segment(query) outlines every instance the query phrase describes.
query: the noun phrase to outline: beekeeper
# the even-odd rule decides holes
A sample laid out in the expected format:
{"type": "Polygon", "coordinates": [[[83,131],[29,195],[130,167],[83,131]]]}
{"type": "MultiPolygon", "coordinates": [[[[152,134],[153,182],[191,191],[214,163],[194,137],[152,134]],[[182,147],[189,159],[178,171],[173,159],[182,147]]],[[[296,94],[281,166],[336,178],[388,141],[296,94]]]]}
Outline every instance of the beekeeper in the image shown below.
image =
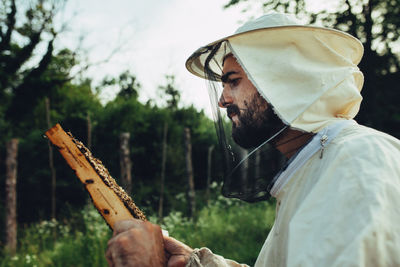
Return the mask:
{"type": "MultiPolygon", "coordinates": [[[[276,217],[275,222],[258,256],[256,266],[400,266],[400,141],[386,134],[358,124],[353,119],[357,113],[362,99],[360,93],[363,83],[363,76],[357,66],[362,57],[363,47],[359,40],[341,31],[319,27],[303,25],[289,15],[272,13],[246,23],[233,34],[200,48],[189,57],[185,65],[190,72],[209,81],[209,92],[219,139],[223,150],[225,179],[222,193],[226,196],[253,202],[267,199],[272,196],[276,199],[276,217]],[[226,109],[231,125],[227,133],[224,125],[227,121],[220,113],[221,109],[226,109]]],[[[169,266],[242,266],[237,263],[214,254],[207,248],[193,249],[169,237],[164,237],[164,243],[157,242],[161,237],[160,228],[154,225],[133,220],[117,223],[114,236],[109,242],[107,258],[111,266],[141,266],[138,261],[151,263],[152,257],[157,259],[155,265],[166,259],[169,266]],[[167,253],[163,256],[162,245],[167,253]]]]}

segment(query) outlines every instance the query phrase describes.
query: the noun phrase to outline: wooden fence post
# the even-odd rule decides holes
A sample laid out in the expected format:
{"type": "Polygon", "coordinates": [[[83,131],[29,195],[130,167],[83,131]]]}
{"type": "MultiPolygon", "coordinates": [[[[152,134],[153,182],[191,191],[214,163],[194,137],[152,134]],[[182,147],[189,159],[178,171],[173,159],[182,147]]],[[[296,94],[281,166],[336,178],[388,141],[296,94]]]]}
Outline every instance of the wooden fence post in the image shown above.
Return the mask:
{"type": "Polygon", "coordinates": [[[5,218],[6,222],[5,226],[6,230],[6,247],[13,256],[15,254],[17,246],[17,193],[16,189],[17,179],[17,166],[18,144],[19,141],[16,137],[6,142],[6,179],[5,186],[6,198],[5,202],[6,206],[6,214],[5,218]]]}
{"type": "Polygon", "coordinates": [[[88,111],[87,116],[87,147],[90,151],[92,148],[92,123],[90,114],[88,111]]]}
{"type": "Polygon", "coordinates": [[[130,151],[129,144],[130,134],[129,132],[125,132],[120,134],[120,158],[121,178],[121,182],[122,186],[128,195],[131,195],[132,191],[132,179],[131,172],[132,166],[130,156],[130,151]]]}
{"type": "MultiPolygon", "coordinates": [[[[51,173],[51,218],[54,219],[56,218],[56,171],[54,165],[53,147],[52,146],[49,140],[48,142],[49,158],[49,166],[51,173]]],[[[51,124],[50,111],[50,102],[48,97],[45,98],[46,114],[47,127],[49,130],[52,126],[51,124]]]]}
{"type": "Polygon", "coordinates": [[[165,183],[165,168],[166,162],[167,142],[168,124],[166,121],[164,124],[163,136],[162,151],[161,174],[161,179],[160,184],[161,182],[160,189],[160,195],[159,204],[158,215],[160,221],[162,219],[163,211],[164,187],[165,183]]]}
{"type": "Polygon", "coordinates": [[[188,184],[187,194],[188,198],[189,210],[189,217],[193,217],[195,213],[195,198],[194,181],[193,172],[192,159],[192,155],[191,136],[189,127],[184,129],[185,150],[186,168],[186,172],[188,184]]]}
{"type": "Polygon", "coordinates": [[[207,162],[207,175],[206,192],[206,200],[208,204],[210,196],[210,192],[211,174],[212,154],[214,147],[214,145],[210,145],[208,149],[207,162]]]}

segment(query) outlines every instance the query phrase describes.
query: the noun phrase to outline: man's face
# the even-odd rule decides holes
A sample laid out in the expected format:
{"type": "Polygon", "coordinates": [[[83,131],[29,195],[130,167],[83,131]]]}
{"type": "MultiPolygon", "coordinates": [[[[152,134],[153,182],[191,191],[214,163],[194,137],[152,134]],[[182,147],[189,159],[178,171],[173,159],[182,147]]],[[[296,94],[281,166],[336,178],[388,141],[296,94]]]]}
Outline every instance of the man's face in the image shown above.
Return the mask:
{"type": "Polygon", "coordinates": [[[237,144],[244,148],[256,147],[283,127],[283,123],[273,112],[264,98],[260,95],[255,87],[248,78],[244,71],[233,56],[228,56],[224,62],[222,79],[223,91],[219,103],[220,107],[227,108],[227,114],[232,122],[232,137],[237,144]]]}

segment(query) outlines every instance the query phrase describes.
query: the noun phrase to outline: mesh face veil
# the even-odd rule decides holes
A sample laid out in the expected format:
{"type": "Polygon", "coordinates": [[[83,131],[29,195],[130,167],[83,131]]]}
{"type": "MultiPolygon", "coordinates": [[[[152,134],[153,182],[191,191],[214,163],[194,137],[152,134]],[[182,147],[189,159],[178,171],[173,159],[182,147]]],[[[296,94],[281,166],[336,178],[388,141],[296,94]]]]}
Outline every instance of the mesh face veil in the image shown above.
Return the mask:
{"type": "Polygon", "coordinates": [[[355,118],[362,99],[360,92],[363,82],[363,77],[357,66],[363,55],[363,46],[359,40],[346,33],[332,29],[302,24],[289,14],[271,13],[247,22],[237,29],[234,34],[223,38],[197,50],[186,60],[186,67],[191,73],[208,81],[208,88],[218,137],[224,160],[219,161],[224,170],[224,184],[222,192],[226,197],[233,197],[252,202],[269,198],[268,188],[272,186],[280,171],[290,163],[279,151],[283,151],[294,160],[294,153],[300,150],[311,135],[340,120],[355,118]],[[228,116],[222,116],[218,103],[226,109],[228,116]],[[302,134],[307,136],[295,141],[302,134]],[[290,131],[285,131],[290,125],[290,131]]]}
{"type": "Polygon", "coordinates": [[[217,134],[221,150],[224,178],[222,194],[227,197],[237,198],[249,202],[264,200],[269,198],[269,189],[272,185],[274,178],[286,163],[286,157],[271,145],[279,134],[283,132],[287,127],[274,113],[271,107],[259,93],[252,95],[247,102],[237,97],[232,103],[224,104],[222,80],[227,87],[230,82],[225,80],[223,70],[225,60],[232,55],[239,63],[227,40],[201,48],[191,55],[204,61],[204,71],[205,77],[208,82],[208,90],[217,134]],[[239,124],[233,122],[221,114],[222,108],[219,107],[219,101],[225,106],[228,115],[235,114],[239,120],[239,124]]]}

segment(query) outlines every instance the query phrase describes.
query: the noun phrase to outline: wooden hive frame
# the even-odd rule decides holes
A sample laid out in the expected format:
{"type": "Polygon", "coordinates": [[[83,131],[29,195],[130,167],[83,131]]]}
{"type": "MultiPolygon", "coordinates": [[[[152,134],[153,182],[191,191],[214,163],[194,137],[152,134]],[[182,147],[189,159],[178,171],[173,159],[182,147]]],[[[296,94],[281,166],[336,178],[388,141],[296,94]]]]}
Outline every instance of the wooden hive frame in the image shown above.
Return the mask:
{"type": "Polygon", "coordinates": [[[57,148],[68,164],[75,172],[80,181],[84,184],[85,188],[89,193],[94,205],[110,227],[113,230],[115,222],[134,218],[142,220],[147,220],[142,211],[136,206],[132,199],[116,182],[111,176],[100,160],[94,157],[90,151],[78,140],[73,137],[71,133],[66,133],[58,123],[55,126],[48,130],[45,134],[52,144],[57,148]]]}

